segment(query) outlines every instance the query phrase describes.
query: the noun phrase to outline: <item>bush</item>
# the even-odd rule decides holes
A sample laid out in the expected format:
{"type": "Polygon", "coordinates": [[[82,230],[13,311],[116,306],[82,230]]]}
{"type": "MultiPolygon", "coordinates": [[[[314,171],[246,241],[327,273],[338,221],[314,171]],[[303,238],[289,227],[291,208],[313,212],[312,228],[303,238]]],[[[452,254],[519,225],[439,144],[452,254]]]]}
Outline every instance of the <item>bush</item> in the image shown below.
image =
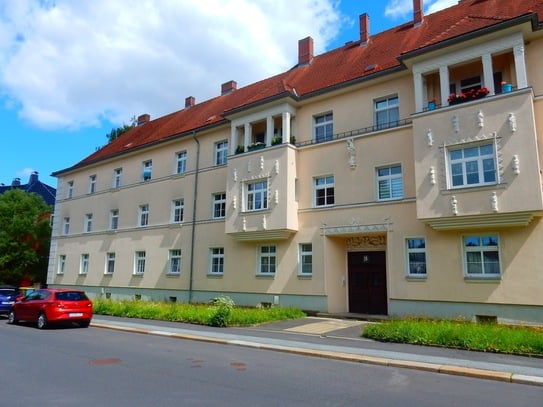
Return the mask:
{"type": "Polygon", "coordinates": [[[235,305],[233,300],[227,296],[222,296],[212,299],[210,302],[213,308],[213,313],[209,321],[209,325],[217,327],[224,327],[228,326],[231,318],[233,309],[235,305]]]}

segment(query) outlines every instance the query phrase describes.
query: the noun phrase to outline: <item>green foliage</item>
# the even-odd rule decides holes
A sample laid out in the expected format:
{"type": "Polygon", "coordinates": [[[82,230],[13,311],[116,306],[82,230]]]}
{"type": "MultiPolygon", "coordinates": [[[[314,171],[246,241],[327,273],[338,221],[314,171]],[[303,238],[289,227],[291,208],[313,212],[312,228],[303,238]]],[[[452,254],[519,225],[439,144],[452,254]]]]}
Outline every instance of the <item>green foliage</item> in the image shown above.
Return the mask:
{"type": "Polygon", "coordinates": [[[136,123],[136,119],[134,116],[131,120],[131,124],[130,125],[124,124],[120,127],[112,129],[110,133],[106,134],[107,139],[108,137],[108,142],[111,142],[119,137],[131,129],[135,127],[136,123]]]}
{"type": "Polygon", "coordinates": [[[19,189],[12,189],[0,195],[0,283],[18,284],[22,277],[29,277],[35,281],[45,283],[51,230],[49,220],[51,209],[39,195],[34,193],[27,193],[19,189]]]}
{"type": "Polygon", "coordinates": [[[394,342],[447,347],[481,351],[521,354],[543,355],[543,329],[529,327],[511,326],[495,324],[477,324],[460,320],[405,319],[403,320],[392,320],[376,324],[369,324],[364,327],[362,336],[385,342],[394,342]]]}
{"type": "Polygon", "coordinates": [[[265,309],[235,307],[233,301],[227,297],[219,297],[208,304],[193,304],[137,301],[118,301],[99,299],[93,301],[93,310],[95,314],[135,318],[162,320],[176,322],[181,322],[212,326],[247,326],[279,320],[301,318],[306,316],[301,310],[293,308],[285,308],[277,307],[265,309]],[[230,309],[229,313],[224,309],[230,309]],[[226,321],[226,325],[221,324],[226,321]]]}

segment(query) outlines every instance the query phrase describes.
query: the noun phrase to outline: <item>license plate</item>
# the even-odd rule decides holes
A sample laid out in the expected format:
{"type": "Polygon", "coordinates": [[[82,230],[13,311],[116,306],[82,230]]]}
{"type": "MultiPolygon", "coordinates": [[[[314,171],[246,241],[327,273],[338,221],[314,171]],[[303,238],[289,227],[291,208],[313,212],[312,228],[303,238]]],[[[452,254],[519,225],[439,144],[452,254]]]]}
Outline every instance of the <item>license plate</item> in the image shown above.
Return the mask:
{"type": "Polygon", "coordinates": [[[82,317],[83,315],[83,313],[69,313],[69,317],[82,317]]]}
{"type": "Polygon", "coordinates": [[[2,303],[0,304],[5,305],[13,305],[14,303],[14,301],[2,301],[2,303]]]}

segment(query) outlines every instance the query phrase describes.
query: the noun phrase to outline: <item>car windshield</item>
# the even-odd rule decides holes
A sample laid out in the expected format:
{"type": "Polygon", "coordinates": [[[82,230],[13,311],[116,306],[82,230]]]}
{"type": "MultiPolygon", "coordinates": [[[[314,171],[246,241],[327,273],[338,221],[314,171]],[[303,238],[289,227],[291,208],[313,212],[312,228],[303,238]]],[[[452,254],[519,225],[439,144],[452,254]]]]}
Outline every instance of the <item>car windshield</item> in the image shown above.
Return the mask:
{"type": "Polygon", "coordinates": [[[86,300],[88,299],[84,292],[57,292],[56,295],[56,299],[58,300],[73,301],[81,301],[86,300]]]}
{"type": "Polygon", "coordinates": [[[9,296],[16,295],[16,290],[14,289],[0,289],[0,296],[9,296]]]}

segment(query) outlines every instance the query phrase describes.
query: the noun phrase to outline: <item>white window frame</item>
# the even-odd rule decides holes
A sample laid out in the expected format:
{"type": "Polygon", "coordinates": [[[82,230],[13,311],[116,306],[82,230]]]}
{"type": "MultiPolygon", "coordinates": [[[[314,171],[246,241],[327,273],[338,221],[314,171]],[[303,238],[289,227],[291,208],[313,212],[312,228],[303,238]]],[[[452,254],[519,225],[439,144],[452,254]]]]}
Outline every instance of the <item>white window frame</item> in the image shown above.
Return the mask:
{"type": "Polygon", "coordinates": [[[70,199],[73,197],[74,185],[74,181],[68,181],[67,183],[67,187],[66,198],[70,199]]]}
{"type": "Polygon", "coordinates": [[[209,274],[214,275],[224,275],[224,247],[214,247],[210,249],[210,255],[209,274]]]}
{"type": "Polygon", "coordinates": [[[468,188],[491,185],[495,185],[499,183],[499,175],[497,167],[497,155],[496,146],[493,140],[485,142],[469,143],[465,144],[450,146],[446,149],[447,171],[447,180],[449,189],[468,188]],[[471,169],[467,166],[473,166],[474,163],[477,168],[477,173],[478,182],[470,182],[469,178],[470,174],[475,174],[472,167],[471,169]],[[493,174],[493,180],[485,181],[485,174],[489,173],[493,174]],[[476,148],[478,151],[477,155],[467,156],[466,158],[466,153],[474,151],[476,148]],[[491,163],[493,168],[489,170],[485,170],[485,165],[491,163]],[[460,184],[454,185],[459,176],[463,179],[460,184]],[[458,152],[461,152],[462,157],[458,157],[458,152]],[[462,173],[457,173],[459,168],[462,173]]]}
{"type": "Polygon", "coordinates": [[[313,247],[312,243],[299,243],[299,263],[298,274],[301,276],[312,276],[313,272],[313,247]]]}
{"type": "Polygon", "coordinates": [[[313,129],[314,137],[314,141],[317,143],[328,141],[333,139],[333,112],[328,112],[313,116],[315,117],[313,119],[314,131],[313,129]]]}
{"type": "Polygon", "coordinates": [[[113,183],[112,187],[115,188],[120,188],[122,184],[122,168],[116,168],[115,170],[114,168],[113,183]]]}
{"type": "Polygon", "coordinates": [[[400,104],[398,94],[389,96],[377,99],[374,102],[374,121],[376,129],[381,129],[393,127],[399,123],[400,119],[400,115],[399,108],[400,104]]]}
{"type": "Polygon", "coordinates": [[[90,176],[89,177],[89,186],[88,193],[91,194],[95,193],[96,191],[97,176],[96,175],[92,175],[90,176]]]}
{"type": "Polygon", "coordinates": [[[143,227],[148,226],[149,222],[149,206],[148,204],[144,204],[139,206],[138,221],[138,226],[143,227]]]}
{"type": "Polygon", "coordinates": [[[64,217],[63,220],[63,225],[62,229],[63,231],[63,235],[68,235],[70,230],[70,217],[64,217]]]}
{"type": "Polygon", "coordinates": [[[220,219],[225,218],[226,212],[226,193],[224,192],[220,192],[222,193],[217,193],[213,194],[212,203],[212,218],[215,219],[220,219]]]}
{"type": "Polygon", "coordinates": [[[116,257],[115,252],[107,252],[106,254],[104,274],[108,275],[112,275],[114,273],[115,267],[115,263],[116,257]]]}
{"type": "Polygon", "coordinates": [[[187,158],[187,152],[186,150],[184,151],[180,151],[176,153],[175,169],[175,173],[178,174],[183,174],[186,172],[187,158]]]}
{"type": "Polygon", "coordinates": [[[376,178],[377,200],[382,201],[395,200],[403,198],[403,169],[401,164],[395,164],[376,168],[376,178]],[[399,190],[397,182],[399,179],[399,190]],[[388,196],[385,194],[388,190],[388,196]]]}
{"type": "Polygon", "coordinates": [[[59,258],[57,268],[57,274],[62,275],[65,273],[66,265],[66,255],[62,254],[63,255],[59,255],[59,258]]]}
{"type": "Polygon", "coordinates": [[[486,233],[482,234],[470,234],[462,236],[463,259],[464,267],[464,275],[466,278],[487,279],[500,279],[502,274],[499,235],[496,233],[486,233]],[[493,253],[498,258],[496,259],[498,272],[494,273],[488,270],[493,265],[489,262],[484,260],[485,254],[493,253]],[[477,264],[473,262],[474,258],[469,259],[469,253],[478,253],[480,256],[480,260],[477,264]],[[472,244],[478,241],[479,246],[466,245],[468,239],[472,244]],[[469,270],[475,268],[478,264],[481,272],[474,272],[469,270]],[[489,244],[492,240],[490,239],[495,239],[496,244],[489,244]]]}
{"type": "Polygon", "coordinates": [[[144,251],[136,251],[134,257],[134,272],[133,270],[134,275],[143,275],[145,271],[146,261],[146,252],[144,251]]]}
{"type": "Polygon", "coordinates": [[[405,261],[406,267],[406,276],[414,278],[427,278],[427,264],[426,237],[409,237],[405,239],[405,251],[406,257],[405,261]],[[419,257],[422,253],[424,257],[423,261],[417,261],[414,257],[415,256],[419,257]]]}
{"type": "Polygon", "coordinates": [[[80,267],[79,274],[86,275],[88,274],[89,269],[89,265],[90,257],[88,253],[83,253],[85,254],[81,254],[80,261],[80,267]]]}
{"type": "Polygon", "coordinates": [[[153,165],[152,160],[147,160],[143,162],[142,163],[142,181],[146,182],[151,180],[152,178],[152,167],[153,165]]]}
{"type": "Polygon", "coordinates": [[[91,213],[89,213],[85,215],[84,231],[85,233],[89,233],[92,232],[93,214],[91,213]]]}
{"type": "Polygon", "coordinates": [[[168,270],[167,274],[172,275],[177,275],[181,274],[182,260],[182,253],[181,249],[173,249],[169,251],[168,270]]]}
{"type": "Polygon", "coordinates": [[[171,219],[172,223],[180,223],[184,221],[184,200],[183,198],[179,198],[172,201],[171,208],[171,219]]]}
{"type": "Polygon", "coordinates": [[[214,152],[215,156],[214,163],[216,166],[223,165],[227,164],[228,148],[228,142],[227,140],[223,140],[216,143],[215,142],[214,152]]]}
{"type": "Polygon", "coordinates": [[[314,203],[314,207],[327,207],[335,205],[335,179],[334,175],[326,175],[324,176],[315,177],[313,181],[314,191],[313,195],[314,203]],[[322,199],[323,203],[319,204],[322,199]],[[321,196],[321,192],[325,194],[321,196]]]}
{"type": "Polygon", "coordinates": [[[245,185],[245,200],[246,206],[245,210],[248,212],[253,212],[260,211],[268,209],[268,179],[260,179],[247,182],[245,185]]]}
{"type": "Polygon", "coordinates": [[[117,230],[119,226],[119,210],[117,209],[112,209],[114,210],[110,210],[109,219],[109,224],[110,230],[117,230]]]}
{"type": "Polygon", "coordinates": [[[276,275],[277,263],[277,249],[276,245],[270,244],[272,245],[264,245],[258,246],[257,275],[272,276],[276,275]]]}

